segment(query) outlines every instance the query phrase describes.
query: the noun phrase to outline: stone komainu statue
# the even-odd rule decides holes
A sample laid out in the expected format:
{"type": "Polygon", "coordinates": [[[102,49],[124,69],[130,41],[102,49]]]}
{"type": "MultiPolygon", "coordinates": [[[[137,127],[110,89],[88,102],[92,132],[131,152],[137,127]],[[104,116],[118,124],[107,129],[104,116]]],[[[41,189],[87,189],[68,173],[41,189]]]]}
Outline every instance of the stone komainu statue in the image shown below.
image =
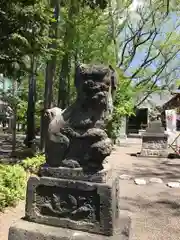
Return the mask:
{"type": "Polygon", "coordinates": [[[108,137],[104,129],[108,118],[112,110],[112,93],[116,86],[114,79],[114,72],[108,67],[100,65],[85,65],[83,64],[78,66],[75,79],[75,84],[77,91],[77,97],[74,103],[66,109],[62,110],[55,107],[46,111],[46,119],[48,123],[48,128],[45,151],[47,164],[52,167],[60,167],[77,168],[82,167],[85,172],[90,171],[100,171],[103,167],[103,162],[106,157],[109,156],[112,150],[112,142],[108,137]]]}

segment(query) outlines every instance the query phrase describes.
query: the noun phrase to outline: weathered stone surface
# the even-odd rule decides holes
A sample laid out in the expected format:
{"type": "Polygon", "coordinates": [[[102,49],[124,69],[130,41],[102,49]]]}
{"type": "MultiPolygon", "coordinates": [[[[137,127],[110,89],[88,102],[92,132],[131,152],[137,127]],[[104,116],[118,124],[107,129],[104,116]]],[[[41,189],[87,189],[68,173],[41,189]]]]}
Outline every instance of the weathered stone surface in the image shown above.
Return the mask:
{"type": "Polygon", "coordinates": [[[180,188],[180,182],[171,182],[167,183],[167,186],[171,188],[180,188]]]}
{"type": "Polygon", "coordinates": [[[158,178],[151,178],[150,177],[149,182],[154,183],[161,183],[159,184],[163,183],[162,179],[158,178]]]}
{"type": "Polygon", "coordinates": [[[168,155],[167,149],[166,151],[164,150],[160,151],[162,150],[147,149],[142,149],[141,152],[141,154],[137,156],[144,157],[153,157],[162,158],[166,158],[168,155]]]}
{"type": "Polygon", "coordinates": [[[143,140],[142,147],[145,149],[160,150],[166,150],[167,148],[167,136],[143,136],[143,140]]]}
{"type": "Polygon", "coordinates": [[[145,133],[142,134],[142,147],[141,151],[140,156],[147,157],[167,157],[168,155],[168,135],[164,133],[164,129],[162,126],[161,122],[158,120],[157,121],[153,121],[147,129],[145,133]]]}
{"type": "Polygon", "coordinates": [[[147,183],[145,179],[140,179],[136,178],[138,179],[134,179],[134,182],[138,185],[146,185],[146,183],[147,183]]]}
{"type": "Polygon", "coordinates": [[[154,135],[157,135],[164,134],[165,129],[164,128],[162,125],[161,120],[155,120],[151,122],[150,122],[149,126],[147,128],[145,133],[143,134],[149,135],[147,134],[152,135],[150,134],[154,135]]]}
{"type": "Polygon", "coordinates": [[[48,131],[46,141],[46,158],[47,164],[51,167],[60,167],[77,168],[82,167],[84,171],[92,171],[97,172],[103,168],[103,162],[106,157],[110,155],[113,146],[104,129],[106,125],[106,123],[112,112],[112,94],[116,86],[111,69],[108,67],[100,65],[87,65],[81,64],[76,71],[75,84],[77,91],[77,98],[71,106],[64,110],[57,108],[50,109],[46,111],[46,119],[48,131]]]}
{"type": "Polygon", "coordinates": [[[132,176],[124,174],[123,174],[118,177],[122,180],[128,180],[132,179],[132,176]]]}
{"type": "Polygon", "coordinates": [[[39,172],[39,176],[43,176],[50,177],[66,179],[72,179],[77,180],[94,182],[101,183],[105,183],[109,181],[113,176],[112,175],[112,169],[110,165],[108,164],[104,164],[102,170],[98,172],[94,173],[95,172],[87,174],[85,173],[84,172],[82,168],[69,168],[61,167],[57,168],[47,167],[45,166],[40,168],[39,172]]]}
{"type": "Polygon", "coordinates": [[[121,211],[120,217],[115,227],[113,236],[106,236],[95,234],[64,228],[49,226],[21,220],[16,223],[10,228],[8,240],[63,240],[85,240],[83,239],[90,240],[95,240],[93,239],[102,240],[130,240],[131,236],[131,219],[126,212],[121,211]]]}
{"type": "Polygon", "coordinates": [[[139,131],[139,135],[142,136],[146,131],[147,130],[141,129],[139,131]]]}
{"type": "Polygon", "coordinates": [[[62,227],[66,227],[79,230],[107,235],[112,235],[114,230],[115,223],[118,218],[119,208],[119,182],[118,178],[107,183],[106,184],[80,181],[45,177],[40,178],[32,176],[28,182],[26,205],[26,219],[38,223],[62,227]]]}

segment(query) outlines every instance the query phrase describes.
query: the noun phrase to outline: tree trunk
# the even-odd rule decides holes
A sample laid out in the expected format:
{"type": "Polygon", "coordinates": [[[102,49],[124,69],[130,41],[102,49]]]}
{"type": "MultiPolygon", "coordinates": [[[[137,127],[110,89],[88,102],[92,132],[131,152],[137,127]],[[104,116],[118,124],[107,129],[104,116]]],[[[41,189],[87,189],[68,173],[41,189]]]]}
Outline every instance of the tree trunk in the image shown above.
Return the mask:
{"type": "Polygon", "coordinates": [[[64,47],[65,51],[62,61],[59,79],[59,83],[58,102],[58,107],[65,109],[70,101],[70,81],[71,61],[71,52],[73,48],[73,38],[76,30],[75,28],[75,24],[73,23],[73,19],[75,15],[79,12],[79,4],[73,0],[71,0],[70,3],[70,5],[68,13],[68,17],[69,21],[67,22],[65,35],[64,38],[64,47]]]}
{"type": "MultiPolygon", "coordinates": [[[[53,55],[51,59],[47,62],[45,80],[45,85],[44,100],[44,104],[43,109],[41,113],[41,123],[40,136],[41,134],[40,143],[40,150],[43,151],[44,151],[45,144],[46,128],[44,118],[45,110],[51,107],[51,106],[53,99],[53,80],[55,75],[56,65],[56,55],[53,55]]],[[[57,0],[53,1],[53,0],[51,2],[51,7],[55,8],[54,9],[54,17],[56,21],[53,23],[51,28],[49,34],[52,39],[57,39],[58,35],[58,26],[59,10],[60,12],[59,5],[59,1],[57,0]]],[[[49,46],[50,49],[56,49],[57,47],[56,41],[53,41],[49,46]]]]}
{"type": "MultiPolygon", "coordinates": [[[[111,35],[114,47],[114,53],[116,64],[117,65],[119,60],[118,57],[118,49],[117,42],[116,29],[116,25],[118,21],[118,14],[116,13],[114,17],[113,11],[112,2],[113,1],[109,0],[109,15],[111,23],[111,35]]],[[[117,8],[119,4],[117,0],[117,8]]]]}
{"type": "Polygon", "coordinates": [[[70,64],[69,55],[70,54],[66,53],[63,58],[62,62],[60,75],[59,80],[59,84],[58,101],[58,107],[65,109],[67,107],[69,100],[68,101],[69,95],[68,88],[68,83],[70,84],[69,78],[70,68],[70,64]]]}
{"type": "Polygon", "coordinates": [[[13,117],[12,126],[12,153],[14,153],[16,149],[16,124],[17,120],[16,122],[17,118],[16,119],[17,115],[17,110],[15,106],[13,117]]]}
{"type": "MultiPolygon", "coordinates": [[[[16,148],[16,124],[17,120],[16,122],[17,118],[17,107],[15,104],[13,111],[12,127],[12,154],[15,152],[16,148]]],[[[14,79],[13,84],[13,96],[15,96],[15,93],[17,89],[17,83],[14,79]]]]}
{"type": "Polygon", "coordinates": [[[36,61],[34,56],[32,56],[31,61],[31,72],[29,78],[29,86],[28,101],[27,118],[27,131],[26,138],[24,142],[27,147],[31,148],[34,140],[35,140],[36,136],[35,131],[35,112],[36,94],[36,61]]]}

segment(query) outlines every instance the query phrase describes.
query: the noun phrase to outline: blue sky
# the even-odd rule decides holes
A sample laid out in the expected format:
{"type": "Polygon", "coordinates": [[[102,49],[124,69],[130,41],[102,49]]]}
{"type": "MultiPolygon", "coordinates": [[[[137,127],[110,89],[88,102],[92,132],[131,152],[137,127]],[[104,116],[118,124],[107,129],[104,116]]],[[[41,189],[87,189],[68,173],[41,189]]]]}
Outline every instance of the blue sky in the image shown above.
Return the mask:
{"type": "MultiPolygon", "coordinates": [[[[160,26],[160,34],[156,37],[156,41],[158,41],[165,42],[162,40],[166,39],[167,33],[174,31],[176,31],[178,37],[178,34],[180,37],[180,25],[178,28],[176,28],[178,23],[179,24],[180,22],[178,17],[176,13],[171,13],[173,14],[170,14],[168,19],[160,26]],[[174,30],[175,28],[177,29],[175,30],[174,30]]],[[[126,74],[128,76],[132,74],[133,70],[137,69],[143,61],[145,56],[148,49],[149,48],[144,45],[140,48],[139,48],[129,68],[127,69],[126,74]]],[[[172,60],[168,67],[168,71],[171,71],[174,67],[179,65],[180,59],[180,52],[173,61],[172,60]]],[[[155,70],[157,67],[158,63],[159,62],[155,61],[150,65],[151,70],[155,70]]],[[[175,73],[173,77],[176,79],[180,78],[180,71],[175,73]]],[[[162,82],[160,83],[159,81],[159,84],[162,84],[162,82]]]]}

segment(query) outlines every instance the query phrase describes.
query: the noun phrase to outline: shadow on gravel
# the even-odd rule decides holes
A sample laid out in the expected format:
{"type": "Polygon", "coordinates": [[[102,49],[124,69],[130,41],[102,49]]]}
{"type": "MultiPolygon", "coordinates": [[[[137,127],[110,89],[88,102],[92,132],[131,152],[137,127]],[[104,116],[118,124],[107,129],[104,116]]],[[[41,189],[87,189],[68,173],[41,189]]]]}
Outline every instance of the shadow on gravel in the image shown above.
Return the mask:
{"type": "Polygon", "coordinates": [[[135,153],[126,153],[129,155],[135,157],[139,157],[137,156],[141,153],[139,152],[135,153]]]}
{"type": "MultiPolygon", "coordinates": [[[[144,211],[148,211],[148,212],[150,215],[159,217],[161,215],[165,214],[165,212],[171,215],[172,216],[180,216],[180,205],[178,202],[178,197],[172,201],[168,199],[153,200],[149,200],[142,197],[133,198],[123,197],[122,196],[122,201],[124,201],[124,208],[122,204],[122,208],[124,209],[135,213],[137,210],[144,211]]],[[[169,196],[166,197],[169,198],[169,196]]]]}
{"type": "Polygon", "coordinates": [[[157,177],[162,179],[163,180],[180,180],[180,160],[178,159],[166,159],[160,158],[162,159],[154,158],[144,158],[140,157],[142,158],[137,158],[136,157],[137,161],[132,160],[132,163],[129,168],[124,169],[122,165],[121,166],[119,173],[122,174],[126,174],[136,178],[139,177],[146,178],[157,177]]]}
{"type": "Polygon", "coordinates": [[[162,179],[163,180],[174,180],[180,179],[180,163],[173,163],[166,161],[168,162],[160,162],[162,161],[158,162],[148,166],[146,165],[142,165],[142,161],[141,163],[134,163],[133,166],[132,170],[126,170],[126,174],[136,177],[143,177],[147,178],[152,177],[157,177],[162,179]]]}
{"type": "Polygon", "coordinates": [[[157,204],[160,204],[172,209],[179,210],[179,215],[180,213],[180,204],[174,201],[166,200],[162,200],[154,202],[157,204]]]}

